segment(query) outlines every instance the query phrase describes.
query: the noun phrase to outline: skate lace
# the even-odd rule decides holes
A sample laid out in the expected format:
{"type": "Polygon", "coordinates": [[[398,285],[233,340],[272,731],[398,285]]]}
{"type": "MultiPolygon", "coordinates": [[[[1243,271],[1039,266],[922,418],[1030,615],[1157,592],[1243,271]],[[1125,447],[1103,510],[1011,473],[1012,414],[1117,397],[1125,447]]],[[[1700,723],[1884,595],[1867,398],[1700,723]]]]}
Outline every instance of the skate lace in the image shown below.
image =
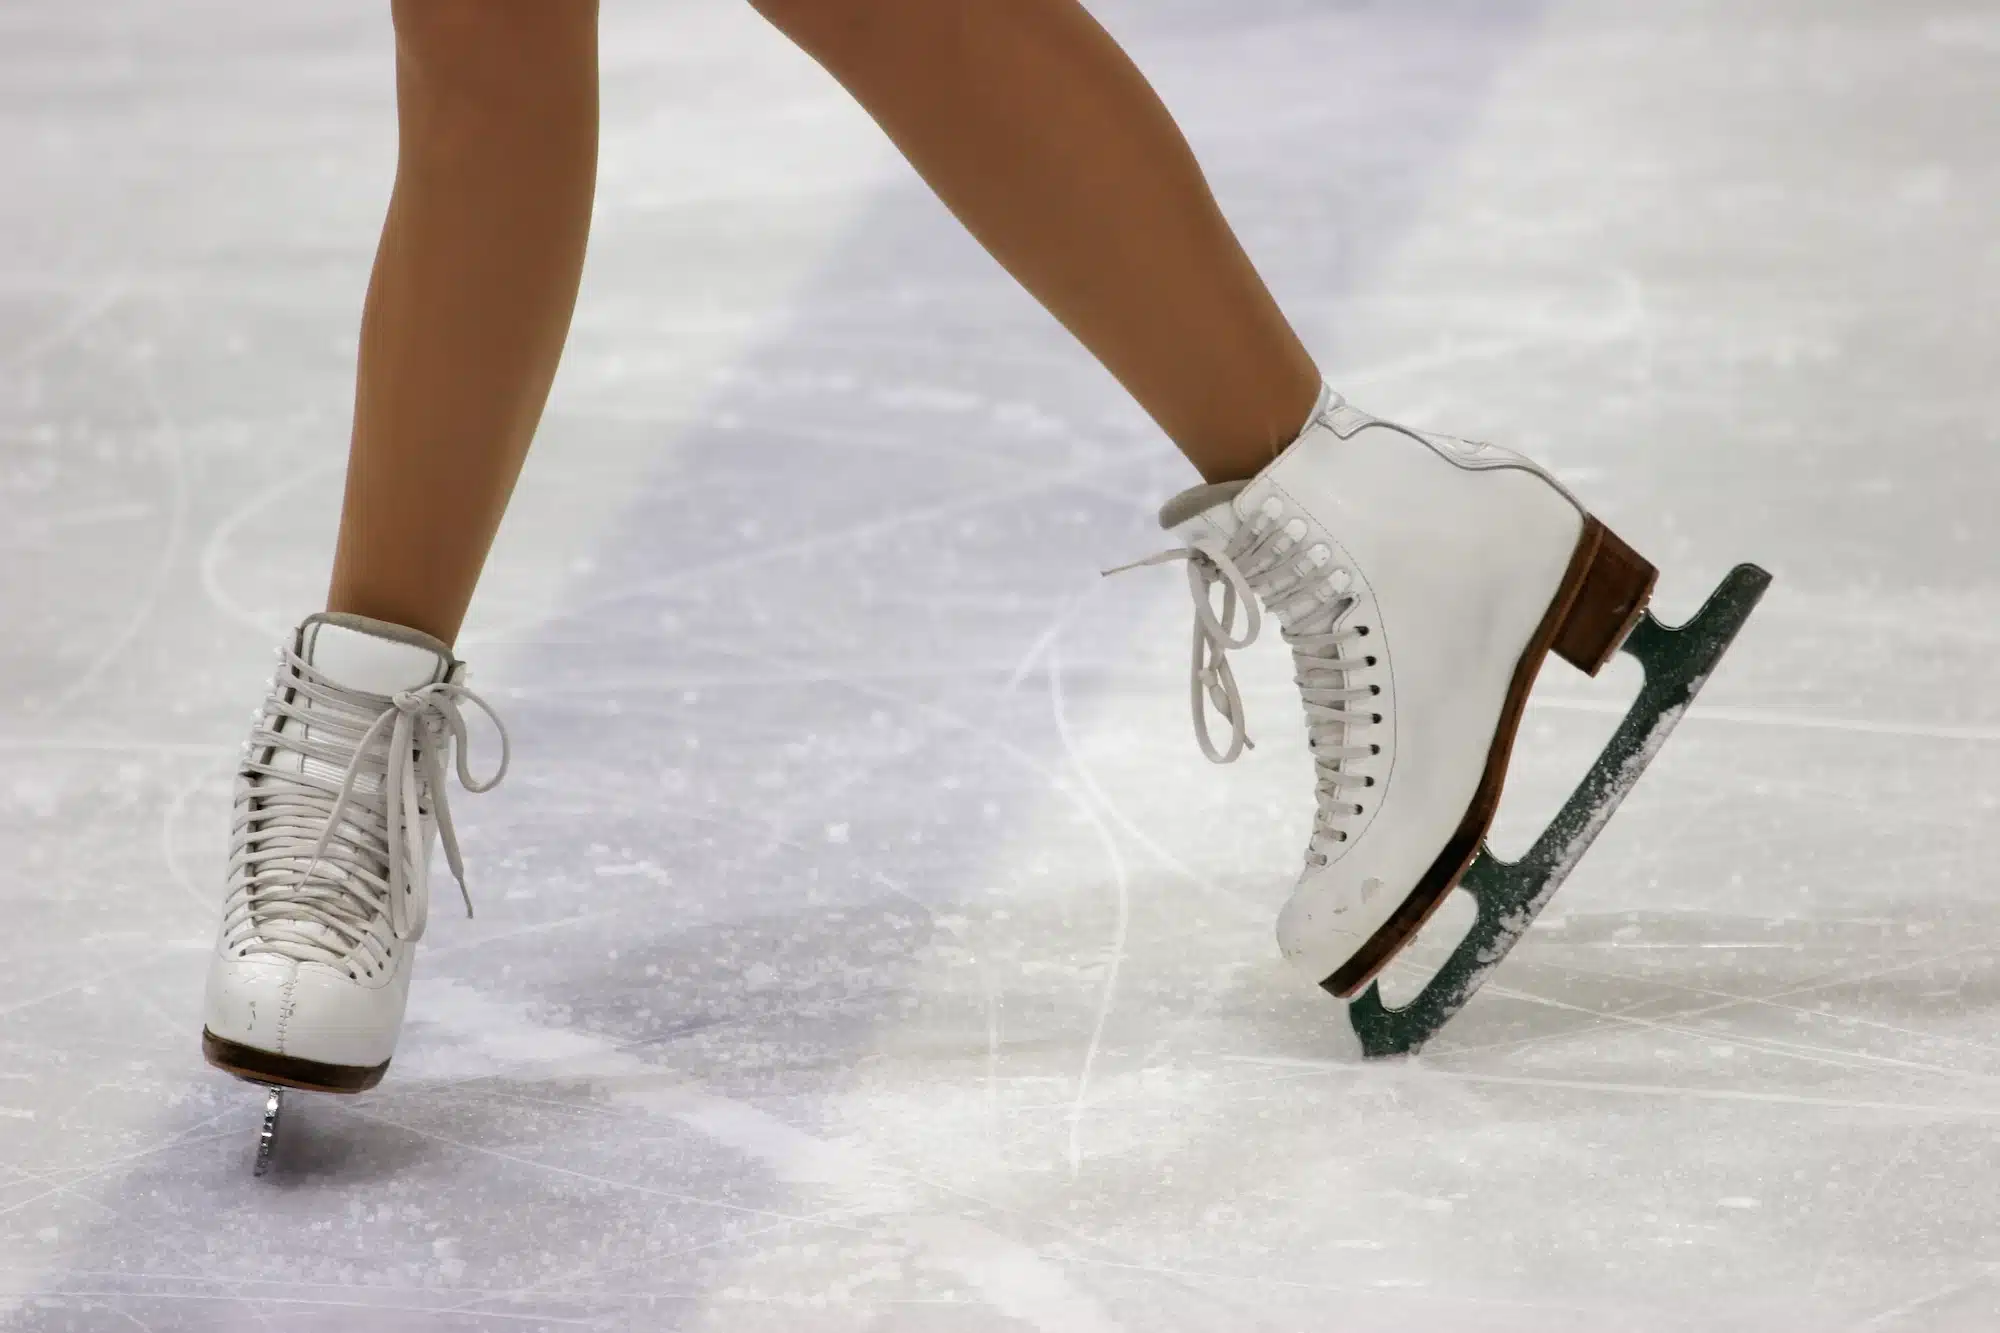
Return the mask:
{"type": "Polygon", "coordinates": [[[246,748],[232,831],[231,894],[225,913],[224,938],[230,953],[263,953],[372,971],[388,963],[392,941],[419,940],[427,920],[429,893],[424,813],[433,815],[447,861],[470,916],[472,905],[445,791],[444,751],[450,750],[459,784],[472,794],[490,791],[504,778],[510,758],[507,731],[492,707],[466,686],[440,681],[388,697],[347,689],[328,680],[296,653],[286,648],[275,687],[246,748]],[[484,712],[499,733],[502,750],[497,770],[483,782],[469,771],[463,702],[484,712]],[[286,754],[297,757],[297,768],[277,766],[286,754]]]}
{"type": "Polygon", "coordinates": [[[1334,846],[1350,839],[1345,824],[1366,811],[1350,792],[1375,785],[1374,777],[1349,771],[1349,765],[1380,752],[1377,745],[1352,743],[1353,733],[1383,720],[1367,703],[1380,693],[1379,685],[1350,685],[1349,674],[1376,665],[1375,656],[1353,650],[1370,634],[1369,626],[1340,623],[1357,602],[1352,571],[1336,563],[1331,547],[1317,542],[1298,552],[1310,530],[1300,517],[1284,521],[1284,503],[1271,496],[1228,542],[1207,536],[1106,573],[1184,560],[1195,613],[1190,674],[1190,703],[1197,742],[1205,756],[1217,764],[1231,763],[1254,744],[1248,738],[1241,695],[1228,654],[1250,646],[1261,633],[1260,603],[1280,620],[1282,637],[1291,648],[1316,772],[1316,818],[1307,853],[1308,862],[1324,866],[1334,846]],[[1229,745],[1219,750],[1212,738],[1207,714],[1210,706],[1230,727],[1229,745]],[[1220,612],[1215,607],[1213,588],[1223,587],[1220,612]],[[1241,634],[1236,626],[1239,607],[1246,614],[1241,634]]]}

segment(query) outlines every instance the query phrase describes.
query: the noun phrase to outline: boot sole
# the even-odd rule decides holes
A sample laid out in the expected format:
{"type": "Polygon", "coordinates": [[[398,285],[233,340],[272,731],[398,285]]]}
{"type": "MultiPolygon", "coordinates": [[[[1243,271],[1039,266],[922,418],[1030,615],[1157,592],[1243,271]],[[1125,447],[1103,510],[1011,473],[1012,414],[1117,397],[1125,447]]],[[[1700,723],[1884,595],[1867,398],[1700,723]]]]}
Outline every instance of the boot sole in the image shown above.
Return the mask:
{"type": "Polygon", "coordinates": [[[354,1094],[377,1086],[389,1067],[389,1060],[372,1067],[331,1065],[258,1049],[221,1039],[204,1028],[202,1042],[204,1056],[210,1065],[250,1082],[328,1093],[354,1094]]]}
{"type": "Polygon", "coordinates": [[[1508,763],[1526,702],[1542,664],[1552,652],[1594,678],[1644,615],[1658,571],[1594,517],[1586,516],[1583,530],[1556,595],[1516,667],[1480,783],[1457,830],[1397,910],[1347,962],[1320,983],[1325,990],[1349,1000],[1376,977],[1437,911],[1468,870],[1497,812],[1508,763]]]}

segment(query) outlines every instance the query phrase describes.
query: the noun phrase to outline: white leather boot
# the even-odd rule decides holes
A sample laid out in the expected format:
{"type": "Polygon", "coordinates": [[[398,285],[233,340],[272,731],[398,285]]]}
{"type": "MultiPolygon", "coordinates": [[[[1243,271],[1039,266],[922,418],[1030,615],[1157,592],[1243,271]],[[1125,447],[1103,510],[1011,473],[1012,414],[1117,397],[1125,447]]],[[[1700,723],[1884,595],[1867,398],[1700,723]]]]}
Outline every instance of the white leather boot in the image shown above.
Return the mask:
{"type": "Polygon", "coordinates": [[[467,770],[461,702],[473,703],[500,725],[489,707],[464,687],[464,668],[442,643],[422,633],[358,616],[323,613],[306,619],[279,655],[281,666],[246,746],[238,780],[222,924],[208,974],[203,1045],[209,1063],[257,1083],[351,1093],[375,1086],[389,1066],[402,1024],[416,943],[424,932],[429,902],[428,862],[433,835],[440,834],[463,893],[463,872],[445,798],[446,754],[453,750],[460,783],[473,793],[492,789],[506,773],[505,732],[500,767],[489,781],[475,782],[467,770]]]}
{"type": "Polygon", "coordinates": [[[1337,996],[1353,996],[1410,939],[1463,875],[1493,817],[1521,711],[1538,669],[1551,650],[1594,675],[1642,615],[1655,571],[1594,519],[1552,477],[1518,454],[1489,445],[1418,432],[1361,414],[1328,390],[1298,439],[1250,482],[1196,487],[1166,504],[1160,521],[1187,544],[1144,563],[1185,558],[1195,605],[1193,708],[1198,740],[1211,760],[1228,763],[1247,745],[1240,698],[1225,654],[1257,638],[1261,610],[1277,617],[1294,655],[1317,773],[1317,816],[1300,879],[1277,924],[1283,955],[1337,996]],[[1231,725],[1228,744],[1218,750],[1208,730],[1204,696],[1231,725]],[[1221,610],[1210,598],[1223,585],[1221,610]]]}

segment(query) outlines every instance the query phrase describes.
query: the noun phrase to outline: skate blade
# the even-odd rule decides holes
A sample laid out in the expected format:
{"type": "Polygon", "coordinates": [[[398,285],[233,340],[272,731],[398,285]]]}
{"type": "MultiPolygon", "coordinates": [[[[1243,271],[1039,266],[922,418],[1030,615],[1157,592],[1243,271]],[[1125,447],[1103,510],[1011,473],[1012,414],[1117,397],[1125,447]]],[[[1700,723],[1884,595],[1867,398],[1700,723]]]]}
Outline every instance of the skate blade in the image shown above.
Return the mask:
{"type": "Polygon", "coordinates": [[[1646,682],[1612,738],[1567,802],[1520,862],[1506,862],[1494,856],[1483,841],[1457,886],[1468,891],[1477,902],[1478,920],[1422,991],[1402,1008],[1388,1009],[1374,983],[1348,1005],[1348,1015],[1365,1055],[1373,1057],[1415,1053],[1460,1010],[1528,928],[1645,771],[1729,647],[1771,582],[1770,573],[1745,563],[1734,568],[1691,620],[1679,627],[1667,627],[1647,612],[1641,613],[1620,646],[1643,667],[1646,682]]]}
{"type": "Polygon", "coordinates": [[[267,1094],[253,1168],[253,1176],[259,1178],[267,1174],[273,1156],[283,1108],[283,1087],[271,1086],[266,1089],[267,1094]]]}

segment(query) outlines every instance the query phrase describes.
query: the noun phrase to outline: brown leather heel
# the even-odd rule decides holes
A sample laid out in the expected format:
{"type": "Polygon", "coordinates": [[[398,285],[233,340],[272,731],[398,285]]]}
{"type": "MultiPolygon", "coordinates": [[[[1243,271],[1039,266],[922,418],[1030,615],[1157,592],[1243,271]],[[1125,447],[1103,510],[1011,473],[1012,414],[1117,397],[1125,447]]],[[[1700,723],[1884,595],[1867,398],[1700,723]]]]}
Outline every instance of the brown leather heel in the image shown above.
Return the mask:
{"type": "Polygon", "coordinates": [[[1577,668],[1594,677],[1613,656],[1644,613],[1658,570],[1595,518],[1588,518],[1585,523],[1596,530],[1598,542],[1590,565],[1552,644],[1553,651],[1577,668]]]}
{"type": "Polygon", "coordinates": [[[336,1066],[260,1050],[219,1038],[204,1028],[202,1041],[204,1056],[210,1065],[250,1082],[321,1092],[347,1094],[369,1090],[379,1084],[389,1065],[388,1060],[375,1067],[336,1066]]]}

